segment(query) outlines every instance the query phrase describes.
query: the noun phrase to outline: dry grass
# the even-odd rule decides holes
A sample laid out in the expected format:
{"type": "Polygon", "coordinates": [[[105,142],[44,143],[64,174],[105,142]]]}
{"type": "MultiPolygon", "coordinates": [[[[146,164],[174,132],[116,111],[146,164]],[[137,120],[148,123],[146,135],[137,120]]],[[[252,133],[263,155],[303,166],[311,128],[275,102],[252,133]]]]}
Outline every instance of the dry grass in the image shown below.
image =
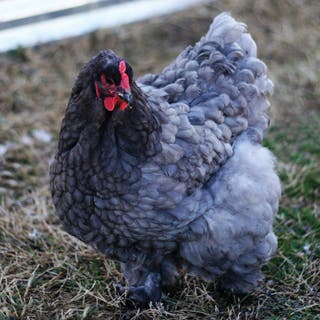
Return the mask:
{"type": "Polygon", "coordinates": [[[19,49],[0,55],[0,182],[0,319],[248,319],[319,319],[320,307],[320,245],[319,199],[320,193],[320,118],[319,111],[320,89],[319,85],[320,37],[318,30],[320,19],[320,7],[317,1],[288,0],[280,1],[229,0],[219,3],[204,5],[185,12],[107,31],[102,30],[84,37],[25,50],[19,49]],[[236,297],[198,279],[181,276],[175,289],[166,296],[161,306],[144,310],[125,310],[123,297],[117,296],[113,283],[124,281],[117,264],[105,258],[62,231],[53,209],[48,188],[48,164],[55,145],[59,125],[74,78],[82,63],[100,49],[111,48],[128,59],[138,74],[148,71],[158,71],[188,44],[193,43],[206,31],[212,17],[222,10],[231,11],[236,17],[246,22],[258,43],[260,55],[268,64],[276,89],[273,99],[273,125],[266,143],[279,157],[279,171],[283,181],[284,195],[275,227],[279,240],[279,253],[265,269],[267,277],[263,288],[250,296],[236,297]],[[40,128],[52,135],[52,140],[37,135],[40,128]]]}

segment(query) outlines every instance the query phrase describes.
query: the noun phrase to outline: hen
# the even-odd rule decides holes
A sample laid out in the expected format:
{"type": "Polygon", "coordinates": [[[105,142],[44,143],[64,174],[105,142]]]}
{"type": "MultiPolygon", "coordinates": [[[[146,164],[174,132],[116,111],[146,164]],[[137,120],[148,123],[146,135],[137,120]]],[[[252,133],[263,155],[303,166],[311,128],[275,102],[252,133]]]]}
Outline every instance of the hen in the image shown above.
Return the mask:
{"type": "Polygon", "coordinates": [[[261,268],[276,250],[277,242],[272,226],[280,195],[280,182],[274,170],[274,159],[271,153],[260,144],[269,123],[267,95],[272,91],[272,83],[268,78],[266,65],[257,58],[256,46],[243,23],[236,22],[228,13],[221,13],[213,22],[207,34],[193,47],[187,47],[162,73],[146,75],[135,82],[131,65],[110,50],[100,52],[83,66],[75,82],[62,124],[58,148],[50,169],[52,195],[57,214],[68,232],[104,253],[108,258],[120,261],[123,273],[130,286],[126,289],[128,296],[138,304],[160,301],[162,287],[173,283],[181,268],[210,282],[218,277],[223,287],[239,292],[248,292],[254,289],[262,278],[261,268]]]}

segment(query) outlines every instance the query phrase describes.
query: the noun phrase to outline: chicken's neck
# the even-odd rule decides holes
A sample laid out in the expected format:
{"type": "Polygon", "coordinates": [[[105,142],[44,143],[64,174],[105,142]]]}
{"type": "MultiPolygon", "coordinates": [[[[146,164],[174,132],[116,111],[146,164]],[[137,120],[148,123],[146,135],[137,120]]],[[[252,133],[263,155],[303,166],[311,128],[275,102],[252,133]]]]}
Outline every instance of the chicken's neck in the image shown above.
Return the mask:
{"type": "Polygon", "coordinates": [[[140,88],[134,84],[132,86],[133,103],[132,108],[130,108],[124,112],[117,110],[117,112],[113,113],[111,121],[106,126],[112,126],[115,140],[114,142],[120,152],[126,153],[137,158],[146,158],[144,157],[152,156],[161,150],[160,137],[160,130],[161,130],[159,122],[156,116],[148,105],[147,100],[140,88]]]}
{"type": "Polygon", "coordinates": [[[124,111],[116,110],[112,112],[108,112],[97,103],[95,97],[91,96],[87,93],[83,95],[83,99],[76,97],[70,100],[66,114],[62,124],[59,146],[59,153],[61,154],[76,150],[79,155],[86,155],[89,159],[91,156],[106,157],[125,157],[126,154],[139,160],[152,156],[161,150],[160,137],[160,125],[158,120],[147,103],[146,98],[139,88],[134,83],[132,87],[133,101],[132,108],[124,111]]]}

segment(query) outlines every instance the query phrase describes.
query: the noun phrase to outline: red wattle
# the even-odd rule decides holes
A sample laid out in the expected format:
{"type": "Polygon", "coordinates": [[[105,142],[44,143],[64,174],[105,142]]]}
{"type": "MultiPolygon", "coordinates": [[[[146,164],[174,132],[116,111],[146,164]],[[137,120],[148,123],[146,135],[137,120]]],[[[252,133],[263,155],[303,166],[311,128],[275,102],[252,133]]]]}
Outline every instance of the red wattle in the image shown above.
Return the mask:
{"type": "Polygon", "coordinates": [[[105,108],[109,111],[113,111],[115,109],[116,103],[117,98],[115,97],[106,97],[104,100],[104,104],[105,108]]]}
{"type": "Polygon", "coordinates": [[[118,108],[122,111],[125,110],[128,105],[128,103],[124,101],[121,101],[120,107],[118,108]]]}

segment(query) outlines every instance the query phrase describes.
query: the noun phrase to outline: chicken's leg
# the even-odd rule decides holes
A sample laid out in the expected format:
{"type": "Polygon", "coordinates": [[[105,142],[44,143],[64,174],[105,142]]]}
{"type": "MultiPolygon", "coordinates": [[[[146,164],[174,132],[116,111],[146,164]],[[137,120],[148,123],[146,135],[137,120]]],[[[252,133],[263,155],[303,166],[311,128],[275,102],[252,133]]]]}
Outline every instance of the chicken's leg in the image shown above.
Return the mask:
{"type": "Polygon", "coordinates": [[[145,281],[144,285],[138,286],[131,286],[127,287],[119,285],[117,287],[120,293],[126,292],[127,298],[131,301],[137,306],[147,306],[150,302],[155,303],[160,301],[162,293],[161,290],[161,277],[160,273],[149,273],[145,281]]]}

